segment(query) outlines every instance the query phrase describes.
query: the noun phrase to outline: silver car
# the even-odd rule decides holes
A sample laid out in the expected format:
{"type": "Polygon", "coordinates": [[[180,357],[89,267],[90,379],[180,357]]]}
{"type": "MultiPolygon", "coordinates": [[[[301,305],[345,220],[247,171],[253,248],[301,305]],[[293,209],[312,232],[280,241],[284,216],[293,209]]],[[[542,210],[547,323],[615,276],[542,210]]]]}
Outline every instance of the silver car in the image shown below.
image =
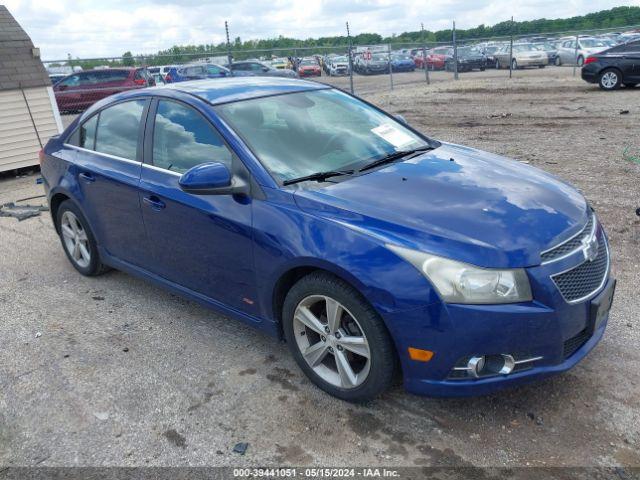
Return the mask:
{"type": "Polygon", "coordinates": [[[579,37],[581,38],[566,39],[559,45],[558,52],[555,63],[558,67],[563,64],[582,66],[586,58],[590,55],[599,53],[611,47],[610,43],[604,39],[600,39],[591,37],[579,37]]]}
{"type": "Polygon", "coordinates": [[[519,43],[513,45],[513,50],[512,57],[510,57],[510,45],[505,45],[493,54],[495,61],[495,66],[497,69],[504,68],[509,68],[510,63],[513,69],[528,67],[533,67],[544,68],[548,63],[548,57],[547,53],[535,45],[530,43],[519,43]]]}

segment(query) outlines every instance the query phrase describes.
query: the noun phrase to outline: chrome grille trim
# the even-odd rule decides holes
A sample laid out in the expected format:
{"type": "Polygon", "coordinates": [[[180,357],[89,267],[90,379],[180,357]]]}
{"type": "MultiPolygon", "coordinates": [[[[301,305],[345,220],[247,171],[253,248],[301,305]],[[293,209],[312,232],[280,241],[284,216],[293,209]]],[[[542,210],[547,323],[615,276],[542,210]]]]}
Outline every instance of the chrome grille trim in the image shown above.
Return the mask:
{"type": "Polygon", "coordinates": [[[548,249],[541,252],[542,265],[546,265],[553,262],[559,261],[572,255],[583,248],[582,244],[579,240],[594,235],[597,229],[598,223],[597,219],[594,213],[590,211],[590,216],[586,224],[578,233],[564,241],[548,249]],[[578,239],[578,242],[576,246],[568,251],[557,256],[553,256],[553,252],[560,249],[570,242],[574,242],[578,239]],[[585,231],[589,228],[588,232],[585,231]],[[544,257],[550,257],[547,259],[544,257]]]}
{"type": "MultiPolygon", "coordinates": [[[[571,271],[580,267],[590,261],[585,259],[584,261],[566,270],[551,275],[551,278],[565,301],[570,304],[574,304],[582,302],[601,290],[605,285],[609,277],[610,271],[610,255],[608,242],[603,230],[602,235],[602,242],[604,245],[604,253],[606,256],[606,265],[603,277],[601,281],[597,287],[588,293],[578,298],[568,300],[556,281],[556,278],[571,271]]],[[[600,256],[603,253],[599,253],[600,256]]],[[[597,261],[597,259],[593,261],[597,261]]]]}

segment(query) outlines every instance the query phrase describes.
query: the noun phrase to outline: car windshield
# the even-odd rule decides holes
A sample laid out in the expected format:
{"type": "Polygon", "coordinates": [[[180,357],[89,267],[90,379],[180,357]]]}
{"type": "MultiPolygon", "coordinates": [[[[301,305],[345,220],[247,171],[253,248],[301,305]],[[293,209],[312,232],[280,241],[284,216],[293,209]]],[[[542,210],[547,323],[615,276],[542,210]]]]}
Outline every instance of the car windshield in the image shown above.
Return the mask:
{"type": "Polygon", "coordinates": [[[344,57],[340,56],[342,57],[337,57],[333,58],[332,62],[340,63],[347,62],[347,57],[344,57]]]}
{"type": "Polygon", "coordinates": [[[317,62],[310,60],[305,60],[301,61],[300,65],[305,66],[316,66],[317,64],[317,62]]]}
{"type": "Polygon", "coordinates": [[[372,58],[373,61],[386,61],[388,56],[380,54],[375,54],[377,55],[373,55],[372,58]]]}
{"type": "Polygon", "coordinates": [[[581,38],[580,43],[583,48],[589,48],[606,47],[608,46],[604,41],[596,39],[582,39],[581,38]]]}
{"type": "Polygon", "coordinates": [[[395,55],[393,56],[393,60],[399,61],[400,60],[411,60],[411,57],[407,55],[401,54],[397,55],[395,55]]]}
{"type": "Polygon", "coordinates": [[[425,140],[398,122],[369,105],[347,94],[334,89],[322,89],[234,102],[217,106],[216,110],[240,135],[269,172],[280,181],[326,171],[357,169],[371,162],[397,152],[428,146],[425,140]]]}

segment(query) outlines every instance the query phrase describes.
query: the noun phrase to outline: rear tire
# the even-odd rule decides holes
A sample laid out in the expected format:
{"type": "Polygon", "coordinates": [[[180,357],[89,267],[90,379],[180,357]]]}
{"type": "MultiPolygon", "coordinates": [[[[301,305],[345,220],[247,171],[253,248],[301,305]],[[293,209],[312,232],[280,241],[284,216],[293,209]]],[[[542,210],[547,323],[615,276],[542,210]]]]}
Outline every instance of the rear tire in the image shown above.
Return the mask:
{"type": "Polygon", "coordinates": [[[500,68],[501,70],[501,66],[499,60],[496,60],[496,63],[495,68],[499,70],[500,68]]]}
{"type": "Polygon", "coordinates": [[[619,71],[615,69],[610,68],[605,70],[600,74],[598,83],[601,89],[606,91],[610,91],[614,90],[619,89],[622,83],[621,75],[619,71]]]}
{"type": "Polygon", "coordinates": [[[561,66],[562,64],[562,62],[560,56],[558,56],[556,57],[554,62],[555,66],[561,66]]]}
{"type": "Polygon", "coordinates": [[[64,251],[72,265],[79,272],[83,275],[88,276],[96,276],[101,274],[110,269],[102,264],[100,260],[96,241],[94,236],[85,217],[75,203],[70,200],[66,200],[59,205],[56,216],[56,228],[59,234],[64,251]]]}
{"type": "Polygon", "coordinates": [[[583,56],[579,56],[577,60],[577,65],[578,67],[582,67],[584,63],[584,58],[583,56]]]}
{"type": "Polygon", "coordinates": [[[342,280],[322,271],[306,275],[292,287],[285,299],[282,316],[284,334],[291,353],[301,369],[315,385],[331,395],[350,402],[363,402],[373,399],[389,388],[392,383],[397,361],[392,340],[380,316],[358,291],[342,280]],[[341,312],[332,316],[329,312],[341,312]]]}
{"type": "Polygon", "coordinates": [[[512,63],[512,70],[517,70],[518,68],[518,64],[515,58],[514,60],[513,58],[512,63]]]}

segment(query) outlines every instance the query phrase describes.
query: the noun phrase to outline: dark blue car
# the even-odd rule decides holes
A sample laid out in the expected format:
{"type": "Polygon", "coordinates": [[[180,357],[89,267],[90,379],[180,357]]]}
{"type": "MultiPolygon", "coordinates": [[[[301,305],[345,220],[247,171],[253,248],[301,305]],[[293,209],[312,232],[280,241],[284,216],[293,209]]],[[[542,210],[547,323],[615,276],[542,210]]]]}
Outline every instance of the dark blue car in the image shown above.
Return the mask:
{"type": "Polygon", "coordinates": [[[395,54],[391,56],[391,64],[393,72],[406,72],[415,70],[415,63],[412,57],[408,55],[400,54],[395,54]]]}
{"type": "Polygon", "coordinates": [[[406,389],[417,394],[450,396],[482,394],[565,371],[582,359],[603,336],[616,281],[610,276],[608,242],[599,220],[580,192],[543,171],[488,153],[431,139],[376,107],[327,85],[293,79],[251,77],[180,83],[167,87],[131,91],[97,102],[44,148],[41,156],[42,174],[55,226],[71,264],[83,275],[97,275],[110,267],[139,276],[285,340],[301,369],[322,389],[345,400],[362,401],[377,396],[389,386],[395,373],[401,371],[406,389]]]}
{"type": "Polygon", "coordinates": [[[231,71],[225,67],[219,65],[203,63],[201,64],[186,65],[177,67],[171,67],[165,78],[165,83],[174,83],[192,80],[219,78],[233,76],[231,71]]]}

